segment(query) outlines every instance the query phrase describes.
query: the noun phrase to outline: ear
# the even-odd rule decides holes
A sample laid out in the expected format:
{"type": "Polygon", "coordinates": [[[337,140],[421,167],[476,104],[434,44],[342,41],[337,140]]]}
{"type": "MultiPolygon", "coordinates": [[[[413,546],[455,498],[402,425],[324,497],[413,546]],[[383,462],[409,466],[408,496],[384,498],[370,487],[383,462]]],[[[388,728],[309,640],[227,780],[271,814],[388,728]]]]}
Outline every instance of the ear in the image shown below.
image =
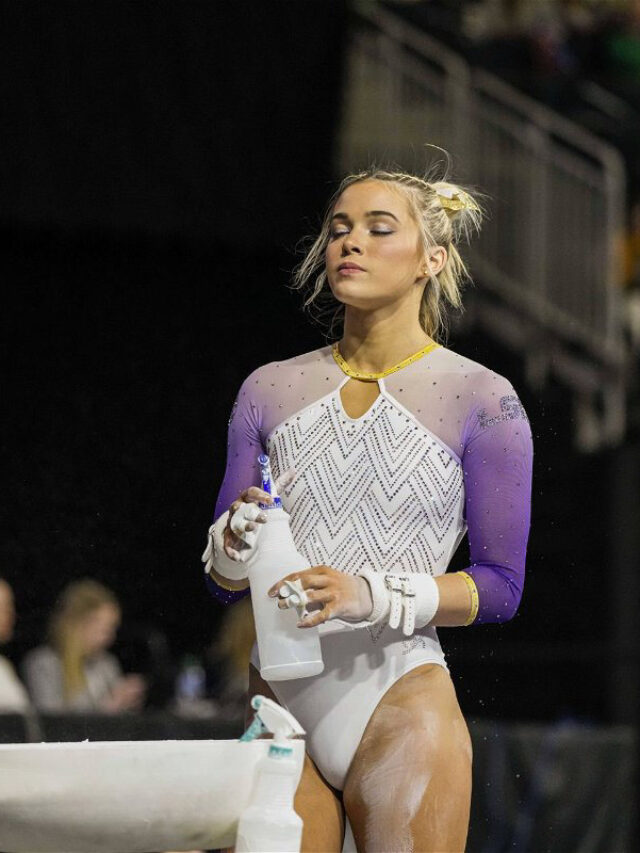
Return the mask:
{"type": "Polygon", "coordinates": [[[441,246],[434,246],[429,250],[428,254],[425,255],[423,273],[427,277],[431,274],[436,275],[441,272],[447,262],[448,256],[447,250],[441,246]]]}

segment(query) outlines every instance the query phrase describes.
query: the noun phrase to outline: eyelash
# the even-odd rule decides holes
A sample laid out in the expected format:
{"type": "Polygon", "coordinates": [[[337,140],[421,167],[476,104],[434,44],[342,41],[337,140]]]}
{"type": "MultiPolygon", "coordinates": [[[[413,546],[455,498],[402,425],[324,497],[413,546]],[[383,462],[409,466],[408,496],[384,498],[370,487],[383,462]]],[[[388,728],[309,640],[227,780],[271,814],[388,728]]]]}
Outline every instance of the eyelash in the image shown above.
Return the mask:
{"type": "MultiPolygon", "coordinates": [[[[378,236],[382,235],[386,235],[393,234],[395,231],[379,231],[371,230],[371,234],[378,236]]],[[[336,239],[337,237],[344,236],[347,232],[332,232],[330,235],[331,239],[336,239]]]]}

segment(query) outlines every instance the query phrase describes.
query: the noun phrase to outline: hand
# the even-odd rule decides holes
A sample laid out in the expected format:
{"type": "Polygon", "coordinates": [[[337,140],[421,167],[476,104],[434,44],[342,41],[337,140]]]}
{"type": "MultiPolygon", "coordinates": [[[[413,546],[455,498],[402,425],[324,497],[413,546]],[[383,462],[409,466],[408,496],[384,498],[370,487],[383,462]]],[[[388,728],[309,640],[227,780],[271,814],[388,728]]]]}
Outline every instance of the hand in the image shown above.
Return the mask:
{"type": "MultiPolygon", "coordinates": [[[[268,493],[258,486],[251,486],[241,492],[238,499],[231,504],[227,524],[223,533],[223,543],[225,552],[231,559],[238,560],[240,552],[253,547],[242,538],[241,533],[255,531],[258,524],[264,524],[267,520],[267,513],[263,511],[250,520],[233,520],[234,513],[244,504],[252,504],[264,503],[269,505],[273,504],[273,498],[268,493]],[[231,529],[232,522],[236,530],[231,529]]],[[[294,469],[287,469],[274,483],[277,492],[291,483],[296,473],[294,469]]]]}
{"type": "MultiPolygon", "coordinates": [[[[298,621],[298,627],[307,628],[316,626],[330,619],[340,619],[357,622],[367,618],[372,613],[373,601],[369,585],[363,577],[349,575],[325,565],[319,565],[300,572],[291,573],[274,585],[267,593],[272,597],[279,596],[282,583],[289,580],[299,580],[306,593],[309,615],[298,621]]],[[[288,597],[283,596],[278,598],[278,607],[283,608],[289,607],[288,597]]],[[[282,591],[287,592],[286,586],[282,591]]]]}
{"type": "Polygon", "coordinates": [[[230,505],[227,523],[223,532],[223,545],[225,553],[232,559],[239,560],[239,553],[253,547],[242,539],[239,533],[252,531],[256,529],[258,523],[262,524],[266,522],[267,516],[265,512],[261,512],[252,520],[234,519],[234,514],[245,504],[256,504],[261,503],[272,504],[273,500],[270,495],[257,486],[252,486],[240,493],[239,498],[230,505]],[[231,529],[232,520],[236,526],[238,533],[231,529]]]}
{"type": "Polygon", "coordinates": [[[146,692],[146,681],[140,674],[129,674],[119,679],[105,703],[105,710],[116,712],[128,710],[141,710],[146,692]]]}

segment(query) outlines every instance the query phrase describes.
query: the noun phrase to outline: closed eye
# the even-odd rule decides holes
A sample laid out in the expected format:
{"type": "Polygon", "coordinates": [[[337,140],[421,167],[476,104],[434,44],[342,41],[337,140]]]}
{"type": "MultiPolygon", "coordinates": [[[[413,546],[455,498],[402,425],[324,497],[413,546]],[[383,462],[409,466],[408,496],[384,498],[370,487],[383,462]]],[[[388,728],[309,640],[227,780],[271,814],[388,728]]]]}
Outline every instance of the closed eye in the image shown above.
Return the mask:
{"type": "MultiPolygon", "coordinates": [[[[371,234],[376,236],[387,235],[395,233],[394,231],[390,230],[385,231],[383,230],[371,230],[371,234]]],[[[330,234],[331,240],[349,233],[348,231],[343,231],[341,232],[333,232],[330,234]]]]}

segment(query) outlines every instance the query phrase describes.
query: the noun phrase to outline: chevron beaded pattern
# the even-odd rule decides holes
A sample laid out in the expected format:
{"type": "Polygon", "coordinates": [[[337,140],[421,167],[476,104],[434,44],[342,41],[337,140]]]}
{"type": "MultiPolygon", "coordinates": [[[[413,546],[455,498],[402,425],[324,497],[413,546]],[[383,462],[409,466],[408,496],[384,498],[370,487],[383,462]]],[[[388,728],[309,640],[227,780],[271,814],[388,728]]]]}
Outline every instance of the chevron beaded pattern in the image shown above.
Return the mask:
{"type": "Polygon", "coordinates": [[[274,477],[294,466],[298,475],[281,496],[285,510],[289,513],[292,534],[298,550],[314,565],[326,564],[353,575],[367,566],[381,572],[428,572],[433,575],[443,574],[463,531],[464,486],[461,465],[423,427],[394,405],[391,398],[380,393],[367,413],[357,420],[346,417],[335,392],[295,414],[273,431],[266,442],[274,477]]]}

